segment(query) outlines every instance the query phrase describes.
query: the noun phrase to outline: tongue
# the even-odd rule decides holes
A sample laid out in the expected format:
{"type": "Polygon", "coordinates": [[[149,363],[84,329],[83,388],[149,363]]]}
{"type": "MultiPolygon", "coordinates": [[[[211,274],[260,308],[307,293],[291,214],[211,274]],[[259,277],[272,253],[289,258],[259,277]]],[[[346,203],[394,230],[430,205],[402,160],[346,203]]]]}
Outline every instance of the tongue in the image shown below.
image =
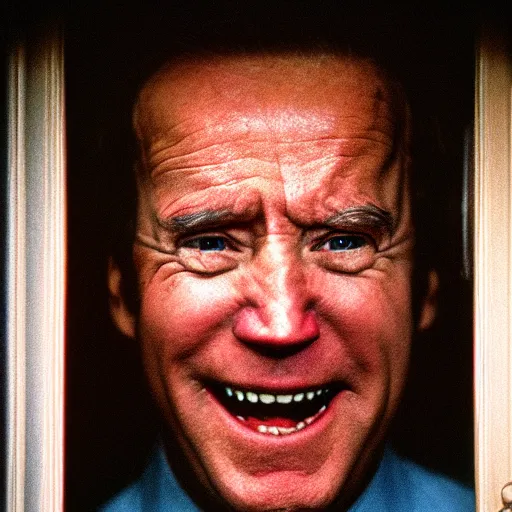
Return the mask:
{"type": "Polygon", "coordinates": [[[288,418],[282,417],[278,417],[261,419],[253,417],[247,417],[245,423],[252,429],[256,430],[259,425],[264,425],[268,427],[274,426],[279,427],[290,428],[295,427],[298,422],[299,421],[288,418]]]}

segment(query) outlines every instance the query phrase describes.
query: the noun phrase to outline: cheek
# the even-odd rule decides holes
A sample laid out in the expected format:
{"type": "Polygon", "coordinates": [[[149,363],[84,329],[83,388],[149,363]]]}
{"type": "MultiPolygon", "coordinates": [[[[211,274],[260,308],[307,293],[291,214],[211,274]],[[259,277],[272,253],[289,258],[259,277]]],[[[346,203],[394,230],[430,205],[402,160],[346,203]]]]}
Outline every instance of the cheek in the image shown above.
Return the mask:
{"type": "Polygon", "coordinates": [[[366,375],[388,377],[392,378],[394,374],[402,376],[405,372],[408,360],[412,328],[411,293],[408,274],[406,271],[401,278],[391,279],[378,276],[336,276],[330,279],[330,283],[324,287],[324,290],[330,289],[330,293],[325,295],[322,305],[322,310],[339,339],[343,340],[349,357],[356,365],[354,369],[366,375]]]}
{"type": "Polygon", "coordinates": [[[229,323],[230,315],[236,306],[236,301],[230,285],[222,276],[215,278],[202,279],[185,272],[181,272],[166,278],[156,273],[148,284],[142,286],[139,332],[141,338],[145,343],[155,345],[161,351],[167,352],[169,357],[200,350],[203,341],[212,337],[229,323]]]}

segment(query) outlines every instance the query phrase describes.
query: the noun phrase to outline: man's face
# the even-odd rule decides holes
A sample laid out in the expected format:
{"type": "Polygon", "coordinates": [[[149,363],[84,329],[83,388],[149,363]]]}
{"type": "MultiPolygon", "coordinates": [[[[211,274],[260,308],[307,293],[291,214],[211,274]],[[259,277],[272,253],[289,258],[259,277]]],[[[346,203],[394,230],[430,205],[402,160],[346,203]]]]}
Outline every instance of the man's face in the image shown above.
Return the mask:
{"type": "Polygon", "coordinates": [[[287,56],[228,57],[176,63],[158,72],[143,88],[133,117],[141,151],[138,174],[139,200],[134,259],[138,277],[140,302],[138,319],[127,318],[124,331],[139,337],[149,381],[169,428],[203,486],[212,488],[238,510],[260,510],[322,508],[339,496],[344,504],[354,499],[371,470],[400,397],[406,373],[412,329],[411,290],[413,235],[406,170],[409,164],[405,107],[391,85],[371,62],[330,56],[306,58],[287,56]]]}

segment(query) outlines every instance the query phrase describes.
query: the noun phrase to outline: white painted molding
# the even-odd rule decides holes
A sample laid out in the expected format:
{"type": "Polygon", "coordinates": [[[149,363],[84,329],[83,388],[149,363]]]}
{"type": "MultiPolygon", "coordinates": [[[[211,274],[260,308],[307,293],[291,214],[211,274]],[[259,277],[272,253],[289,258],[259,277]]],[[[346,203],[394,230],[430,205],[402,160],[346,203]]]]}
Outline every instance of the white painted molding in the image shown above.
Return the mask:
{"type": "Polygon", "coordinates": [[[474,241],[475,367],[475,451],[477,508],[478,512],[497,512],[502,508],[501,489],[512,477],[512,223],[511,108],[512,62],[497,31],[483,31],[477,54],[475,120],[474,241]]]}
{"type": "Polygon", "coordinates": [[[11,52],[9,65],[7,238],[7,287],[8,291],[7,344],[7,474],[6,511],[11,512],[57,512],[63,510],[63,451],[65,276],[66,242],[65,179],[64,70],[62,37],[55,31],[40,39],[19,43],[11,52]]]}

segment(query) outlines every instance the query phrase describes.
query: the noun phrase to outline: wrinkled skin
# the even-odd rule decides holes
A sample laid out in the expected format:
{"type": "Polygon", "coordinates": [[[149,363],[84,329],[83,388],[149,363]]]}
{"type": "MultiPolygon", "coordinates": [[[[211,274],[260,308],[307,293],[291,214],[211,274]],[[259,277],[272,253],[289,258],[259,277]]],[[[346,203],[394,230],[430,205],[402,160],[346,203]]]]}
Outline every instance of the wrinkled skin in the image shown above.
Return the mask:
{"type": "Polygon", "coordinates": [[[405,383],[412,332],[429,324],[435,311],[431,298],[426,299],[418,327],[413,325],[411,306],[412,255],[414,240],[408,188],[408,113],[399,90],[369,61],[332,56],[226,56],[171,64],[156,73],[143,87],[134,114],[134,125],[140,145],[137,233],[133,251],[140,295],[140,309],[135,316],[127,308],[120,293],[121,273],[114,263],[110,270],[112,315],[123,332],[140,340],[148,379],[167,424],[201,484],[238,510],[288,510],[323,509],[335,501],[341,510],[354,501],[373,470],[405,383]],[[321,417],[298,433],[276,436],[256,432],[229,414],[210,391],[211,382],[275,393],[330,386],[341,389],[321,417]]]}

